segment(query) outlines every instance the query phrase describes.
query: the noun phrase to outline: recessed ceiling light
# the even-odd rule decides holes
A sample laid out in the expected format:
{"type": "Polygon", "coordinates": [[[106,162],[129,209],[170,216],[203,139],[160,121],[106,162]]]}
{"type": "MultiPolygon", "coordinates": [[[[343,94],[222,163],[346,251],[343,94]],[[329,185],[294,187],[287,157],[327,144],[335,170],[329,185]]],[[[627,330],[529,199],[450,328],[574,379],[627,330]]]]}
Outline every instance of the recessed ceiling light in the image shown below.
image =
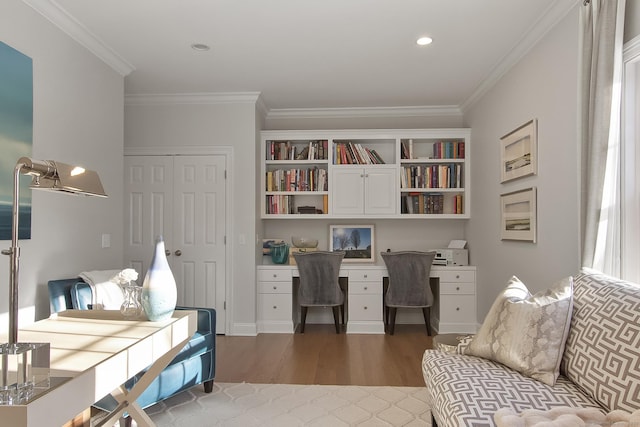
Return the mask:
{"type": "Polygon", "coordinates": [[[421,37],[417,39],[416,43],[421,46],[423,46],[431,44],[433,42],[432,38],[428,37],[424,36],[426,37],[421,37]]]}
{"type": "Polygon", "coordinates": [[[210,46],[209,46],[205,44],[197,43],[195,43],[191,45],[191,48],[197,51],[206,51],[210,50],[210,46]]]}

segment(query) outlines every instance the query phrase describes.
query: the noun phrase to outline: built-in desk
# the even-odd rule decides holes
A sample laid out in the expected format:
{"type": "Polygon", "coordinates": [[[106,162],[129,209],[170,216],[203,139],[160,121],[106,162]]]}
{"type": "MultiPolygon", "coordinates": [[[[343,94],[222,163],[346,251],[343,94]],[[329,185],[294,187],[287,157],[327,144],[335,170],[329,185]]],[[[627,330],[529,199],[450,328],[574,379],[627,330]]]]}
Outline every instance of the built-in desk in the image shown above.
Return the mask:
{"type": "Polygon", "coordinates": [[[52,315],[51,317],[20,329],[18,334],[19,342],[49,342],[51,350],[50,357],[51,376],[58,379],[53,387],[23,404],[0,406],[0,422],[1,426],[26,427],[59,426],[65,423],[103,397],[110,393],[122,404],[111,417],[117,419],[125,409],[140,427],[154,426],[153,422],[135,402],[137,397],[175,356],[195,332],[197,325],[197,311],[177,310],[169,320],[158,322],[143,320],[125,320],[119,311],[97,310],[71,310],[52,315]],[[138,373],[146,367],[150,367],[136,385],[128,392],[120,387],[126,380],[138,373]]]}
{"type": "MultiPolygon", "coordinates": [[[[435,301],[431,311],[431,326],[439,333],[475,333],[477,328],[476,309],[476,268],[472,266],[432,266],[431,275],[435,301]]],[[[298,322],[298,307],[292,281],[299,275],[296,265],[263,265],[257,267],[257,328],[259,333],[293,333],[298,322]]],[[[340,270],[340,278],[348,282],[347,305],[347,333],[363,333],[384,334],[383,311],[383,283],[388,274],[385,266],[377,265],[352,265],[343,263],[340,270]]]]}

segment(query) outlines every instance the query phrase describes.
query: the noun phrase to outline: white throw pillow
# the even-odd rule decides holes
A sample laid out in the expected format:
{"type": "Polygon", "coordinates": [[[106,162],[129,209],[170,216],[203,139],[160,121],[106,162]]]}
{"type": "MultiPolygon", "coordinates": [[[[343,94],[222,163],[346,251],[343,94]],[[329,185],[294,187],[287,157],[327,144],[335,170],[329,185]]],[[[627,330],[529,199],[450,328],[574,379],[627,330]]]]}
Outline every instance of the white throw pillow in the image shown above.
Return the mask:
{"type": "Polygon", "coordinates": [[[463,353],[499,362],[527,376],[549,385],[553,386],[559,374],[559,368],[570,324],[573,301],[573,277],[568,277],[556,283],[548,290],[532,296],[527,288],[517,277],[513,276],[504,290],[495,300],[480,330],[466,348],[463,353]]]}

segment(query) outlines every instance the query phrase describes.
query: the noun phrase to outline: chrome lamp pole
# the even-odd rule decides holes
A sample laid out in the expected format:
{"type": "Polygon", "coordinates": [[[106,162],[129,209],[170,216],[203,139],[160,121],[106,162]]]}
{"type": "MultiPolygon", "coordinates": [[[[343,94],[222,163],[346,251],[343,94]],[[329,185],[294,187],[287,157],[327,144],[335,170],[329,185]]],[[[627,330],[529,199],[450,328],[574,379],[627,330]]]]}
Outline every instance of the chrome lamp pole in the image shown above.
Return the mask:
{"type": "Polygon", "coordinates": [[[18,303],[19,263],[20,249],[18,245],[19,211],[19,178],[20,174],[32,176],[31,189],[39,189],[74,194],[107,197],[97,173],[77,166],[73,166],[52,160],[34,160],[23,156],[17,161],[14,171],[12,219],[12,241],[11,248],[7,250],[2,250],[2,254],[10,256],[9,293],[9,327],[8,342],[9,346],[17,344],[18,321],[18,303]]]}

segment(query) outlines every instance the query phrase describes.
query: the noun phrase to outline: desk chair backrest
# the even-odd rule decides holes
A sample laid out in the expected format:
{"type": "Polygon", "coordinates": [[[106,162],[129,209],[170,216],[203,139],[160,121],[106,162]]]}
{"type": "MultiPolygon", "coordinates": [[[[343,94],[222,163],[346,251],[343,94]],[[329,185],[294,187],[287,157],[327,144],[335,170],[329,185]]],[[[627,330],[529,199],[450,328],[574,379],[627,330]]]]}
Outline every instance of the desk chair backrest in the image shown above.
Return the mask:
{"type": "Polygon", "coordinates": [[[314,251],[316,252],[298,253],[294,254],[300,277],[300,283],[298,295],[298,301],[301,306],[331,306],[342,305],[344,301],[344,295],[339,285],[339,272],[341,263],[345,253],[338,251],[334,252],[322,251],[314,251]]]}
{"type": "Polygon", "coordinates": [[[393,307],[429,307],[433,305],[434,297],[429,284],[430,272],[433,260],[436,252],[402,251],[396,252],[382,252],[381,255],[387,267],[389,278],[389,286],[385,298],[385,305],[393,307]]]}

